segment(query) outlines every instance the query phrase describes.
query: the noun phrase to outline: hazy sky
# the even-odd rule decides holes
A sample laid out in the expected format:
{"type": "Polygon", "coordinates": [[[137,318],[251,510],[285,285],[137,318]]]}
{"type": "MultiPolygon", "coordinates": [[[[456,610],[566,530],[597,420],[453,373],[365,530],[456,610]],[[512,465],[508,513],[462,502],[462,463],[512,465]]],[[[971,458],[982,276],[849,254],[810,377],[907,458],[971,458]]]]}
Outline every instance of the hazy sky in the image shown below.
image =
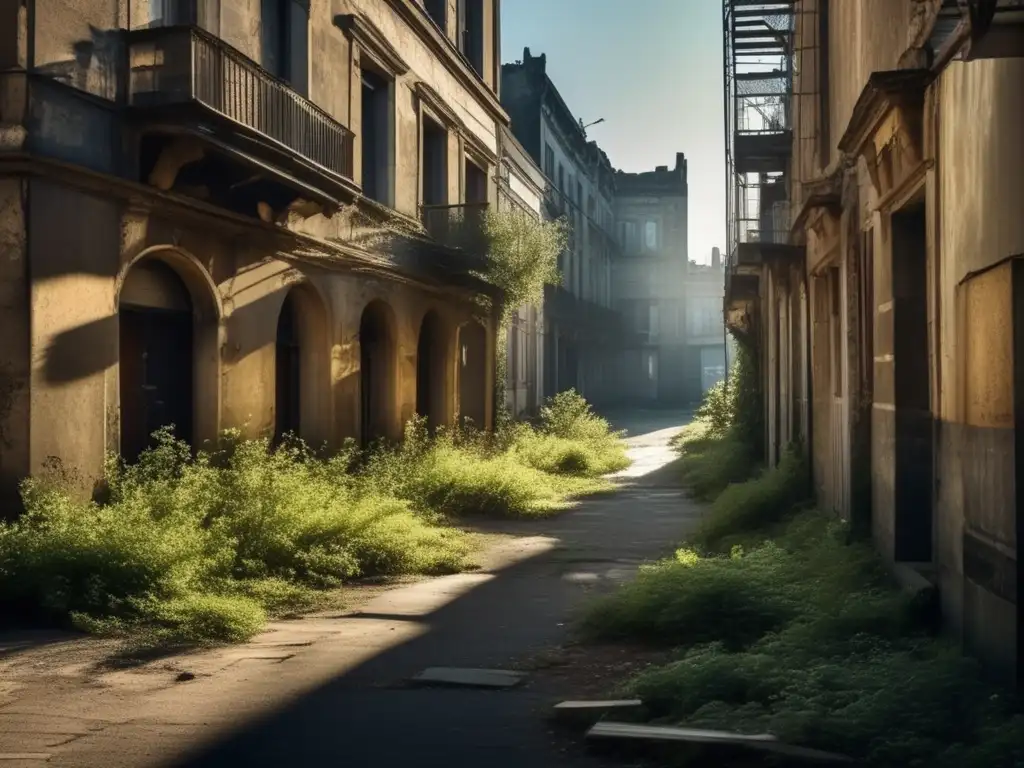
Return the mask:
{"type": "Polygon", "coordinates": [[[724,247],[725,233],[721,0],[532,0],[502,0],[502,60],[507,63],[521,59],[524,46],[534,55],[547,53],[547,71],[571,111],[587,123],[602,117],[606,121],[587,130],[589,138],[596,140],[607,153],[614,167],[627,171],[653,170],[658,165],[674,166],[676,152],[685,152],[688,163],[689,201],[689,257],[697,262],[709,262],[712,246],[724,247]]]}

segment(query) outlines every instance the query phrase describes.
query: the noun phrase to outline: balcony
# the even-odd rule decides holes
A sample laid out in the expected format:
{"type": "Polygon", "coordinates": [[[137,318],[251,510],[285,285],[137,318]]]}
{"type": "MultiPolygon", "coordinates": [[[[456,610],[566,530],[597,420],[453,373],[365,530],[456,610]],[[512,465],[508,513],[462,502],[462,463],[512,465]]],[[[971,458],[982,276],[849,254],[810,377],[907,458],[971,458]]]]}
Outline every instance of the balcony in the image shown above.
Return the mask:
{"type": "Polygon", "coordinates": [[[466,203],[450,205],[423,205],[420,209],[423,226],[434,240],[449,249],[454,249],[476,254],[485,254],[488,248],[484,222],[488,208],[488,203],[466,203]]]}
{"type": "Polygon", "coordinates": [[[157,131],[173,130],[196,136],[236,159],[269,163],[283,181],[298,181],[326,193],[333,199],[339,189],[355,192],[359,188],[352,182],[354,134],[291,87],[218,38],[195,26],[171,26],[137,30],[129,33],[129,104],[135,114],[150,122],[146,128],[157,131]]]}

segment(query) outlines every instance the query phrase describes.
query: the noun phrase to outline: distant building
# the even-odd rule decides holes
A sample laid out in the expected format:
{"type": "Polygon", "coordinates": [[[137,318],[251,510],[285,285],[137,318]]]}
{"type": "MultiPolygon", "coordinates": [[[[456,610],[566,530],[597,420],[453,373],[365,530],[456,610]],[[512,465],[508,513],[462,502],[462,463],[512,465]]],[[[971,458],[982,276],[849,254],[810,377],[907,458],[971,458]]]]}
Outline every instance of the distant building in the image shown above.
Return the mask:
{"type": "Polygon", "coordinates": [[[688,186],[686,157],[678,152],[673,170],[664,165],[645,173],[616,172],[615,214],[622,257],[616,261],[612,282],[614,305],[624,314],[630,340],[622,352],[617,374],[622,391],[633,402],[664,405],[698,402],[704,392],[725,374],[725,343],[722,316],[723,274],[720,257],[708,267],[691,263],[688,257],[688,186]]]}
{"type": "Polygon", "coordinates": [[[546,55],[534,56],[526,48],[521,62],[502,65],[502,104],[511,116],[513,134],[544,172],[546,188],[544,214],[547,219],[567,218],[572,230],[570,245],[559,264],[563,277],[562,285],[547,290],[544,308],[544,392],[548,395],[574,387],[595,404],[609,403],[618,397],[615,373],[623,320],[612,308],[612,265],[619,251],[614,236],[614,172],[606,154],[587,138],[583,124],[572,114],[546,72],[546,55]]]}

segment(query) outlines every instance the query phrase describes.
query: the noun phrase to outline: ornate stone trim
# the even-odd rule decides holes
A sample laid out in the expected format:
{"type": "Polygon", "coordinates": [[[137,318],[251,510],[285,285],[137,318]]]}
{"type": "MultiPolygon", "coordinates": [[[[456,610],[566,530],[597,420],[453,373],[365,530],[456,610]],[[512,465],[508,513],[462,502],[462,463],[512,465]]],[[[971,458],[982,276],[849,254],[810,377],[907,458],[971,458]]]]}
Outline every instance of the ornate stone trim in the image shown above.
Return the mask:
{"type": "Polygon", "coordinates": [[[928,70],[897,70],[872,73],[857,102],[847,128],[838,145],[841,152],[864,158],[872,185],[880,198],[886,198],[924,163],[923,120],[924,92],[934,77],[928,70]]]}
{"type": "Polygon", "coordinates": [[[363,14],[343,14],[334,17],[334,23],[347,36],[355,42],[395,78],[405,75],[409,70],[409,66],[380,30],[363,14]]]}

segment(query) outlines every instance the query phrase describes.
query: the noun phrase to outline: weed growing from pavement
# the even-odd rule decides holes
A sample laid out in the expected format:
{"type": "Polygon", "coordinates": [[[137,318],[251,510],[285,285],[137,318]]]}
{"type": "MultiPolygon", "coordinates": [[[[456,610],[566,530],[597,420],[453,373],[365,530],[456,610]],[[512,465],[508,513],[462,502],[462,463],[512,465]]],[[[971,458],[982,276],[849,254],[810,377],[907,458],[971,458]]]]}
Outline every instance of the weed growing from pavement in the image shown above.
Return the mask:
{"type": "MultiPolygon", "coordinates": [[[[597,600],[582,619],[581,630],[592,639],[641,642],[676,649],[677,660],[645,672],[624,684],[622,694],[642,698],[653,721],[749,732],[770,732],[787,741],[844,753],[871,767],[1008,768],[1024,764],[1024,714],[1008,692],[984,683],[978,666],[951,643],[932,634],[929,607],[894,588],[869,542],[856,541],[844,523],[799,505],[808,477],[796,452],[789,453],[778,466],[742,483],[705,487],[715,500],[695,536],[673,558],[642,569],[636,580],[597,600]]],[[[728,428],[713,436],[704,424],[705,434],[682,438],[685,464],[687,440],[696,441],[704,458],[733,450],[736,440],[728,428]]],[[[694,476],[705,482],[715,466],[704,463],[694,476]]]]}
{"type": "Polygon", "coordinates": [[[329,590],[363,577],[451,573],[465,568],[470,549],[468,536],[448,522],[476,514],[527,516],[546,514],[569,505],[573,496],[609,487],[599,473],[626,462],[621,440],[573,393],[550,403],[538,426],[515,425],[494,436],[466,430],[429,437],[421,420],[410,423],[402,446],[378,449],[364,457],[351,443],[331,458],[322,458],[293,439],[273,450],[265,440],[245,441],[229,432],[216,449],[194,454],[167,429],[157,433],[155,445],[130,466],[112,456],[107,466],[108,497],[103,504],[79,500],[58,475],[28,479],[22,484],[26,513],[13,523],[0,524],[0,606],[7,614],[70,622],[84,630],[109,634],[144,633],[157,642],[241,641],[257,633],[269,618],[315,607],[329,590]],[[575,450],[584,458],[573,464],[544,463],[547,457],[575,450]]]}

